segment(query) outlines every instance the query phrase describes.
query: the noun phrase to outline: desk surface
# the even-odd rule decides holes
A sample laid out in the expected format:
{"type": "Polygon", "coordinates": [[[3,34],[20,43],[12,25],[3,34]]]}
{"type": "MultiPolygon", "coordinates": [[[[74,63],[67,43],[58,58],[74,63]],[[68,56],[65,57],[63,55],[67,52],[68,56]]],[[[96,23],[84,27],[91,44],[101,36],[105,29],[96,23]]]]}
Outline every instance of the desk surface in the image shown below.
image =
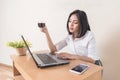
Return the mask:
{"type": "Polygon", "coordinates": [[[78,60],[70,60],[70,64],[56,66],[44,68],[40,69],[42,68],[37,68],[37,67],[33,60],[31,56],[23,56],[11,55],[11,57],[13,61],[13,65],[17,70],[23,77],[26,80],[87,80],[92,79],[97,80],[101,80],[101,73],[100,73],[102,69],[102,67],[86,62],[85,62],[78,60]],[[69,71],[69,69],[70,69],[75,66],[79,64],[81,64],[81,63],[89,65],[89,69],[81,75],[76,74],[69,71]]]}

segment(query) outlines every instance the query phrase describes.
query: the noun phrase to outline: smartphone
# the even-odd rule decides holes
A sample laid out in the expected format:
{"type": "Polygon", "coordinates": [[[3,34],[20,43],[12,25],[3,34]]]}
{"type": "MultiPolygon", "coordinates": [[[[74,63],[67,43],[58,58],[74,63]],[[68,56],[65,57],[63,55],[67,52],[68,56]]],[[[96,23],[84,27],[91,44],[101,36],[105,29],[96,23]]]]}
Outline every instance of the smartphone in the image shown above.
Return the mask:
{"type": "Polygon", "coordinates": [[[81,74],[85,72],[89,67],[89,66],[84,64],[80,64],[76,66],[71,69],[70,68],[70,72],[76,73],[77,74],[81,74]]]}
{"type": "Polygon", "coordinates": [[[45,27],[45,23],[38,23],[38,27],[42,28],[45,27]]]}

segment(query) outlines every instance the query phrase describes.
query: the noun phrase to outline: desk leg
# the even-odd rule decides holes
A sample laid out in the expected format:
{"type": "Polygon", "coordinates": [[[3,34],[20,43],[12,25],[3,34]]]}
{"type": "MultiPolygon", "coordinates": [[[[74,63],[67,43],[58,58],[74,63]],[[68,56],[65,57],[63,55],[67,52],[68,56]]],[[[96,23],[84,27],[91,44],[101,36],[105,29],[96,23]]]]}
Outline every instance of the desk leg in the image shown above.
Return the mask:
{"type": "Polygon", "coordinates": [[[13,62],[13,73],[14,77],[20,75],[19,71],[17,70],[14,64],[14,60],[13,62]]]}
{"type": "Polygon", "coordinates": [[[13,62],[13,70],[14,80],[24,80],[24,79],[21,75],[19,71],[16,69],[14,61],[13,62]]]}
{"type": "Polygon", "coordinates": [[[14,80],[25,80],[21,75],[19,71],[17,69],[13,60],[13,70],[14,80]]]}

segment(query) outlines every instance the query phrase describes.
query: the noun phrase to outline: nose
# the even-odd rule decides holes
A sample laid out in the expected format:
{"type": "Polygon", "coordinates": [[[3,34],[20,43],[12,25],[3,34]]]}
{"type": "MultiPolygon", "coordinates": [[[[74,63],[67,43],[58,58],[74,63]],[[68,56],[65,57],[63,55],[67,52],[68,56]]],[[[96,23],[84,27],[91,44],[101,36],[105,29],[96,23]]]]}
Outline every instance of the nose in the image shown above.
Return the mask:
{"type": "Polygon", "coordinates": [[[73,22],[71,22],[70,24],[71,28],[73,26],[73,22]]]}

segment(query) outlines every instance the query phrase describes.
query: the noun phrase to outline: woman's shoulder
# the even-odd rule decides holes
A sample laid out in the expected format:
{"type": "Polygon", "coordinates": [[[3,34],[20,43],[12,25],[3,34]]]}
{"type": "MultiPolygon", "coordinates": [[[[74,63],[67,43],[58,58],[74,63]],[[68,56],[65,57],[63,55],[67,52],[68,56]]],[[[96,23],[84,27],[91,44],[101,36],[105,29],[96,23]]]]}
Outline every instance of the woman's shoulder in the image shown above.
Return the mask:
{"type": "Polygon", "coordinates": [[[66,38],[71,38],[73,36],[69,34],[64,37],[66,38]]]}
{"type": "Polygon", "coordinates": [[[85,35],[86,36],[94,36],[94,33],[91,31],[87,31],[85,35]]]}
{"type": "Polygon", "coordinates": [[[85,35],[87,38],[94,38],[94,33],[91,31],[87,31],[85,35]]]}
{"type": "Polygon", "coordinates": [[[66,35],[64,39],[68,41],[69,40],[72,38],[72,35],[68,35],[70,34],[66,35]]]}
{"type": "Polygon", "coordinates": [[[83,37],[80,38],[83,39],[88,39],[94,37],[94,36],[93,32],[89,31],[87,31],[83,37]]]}

